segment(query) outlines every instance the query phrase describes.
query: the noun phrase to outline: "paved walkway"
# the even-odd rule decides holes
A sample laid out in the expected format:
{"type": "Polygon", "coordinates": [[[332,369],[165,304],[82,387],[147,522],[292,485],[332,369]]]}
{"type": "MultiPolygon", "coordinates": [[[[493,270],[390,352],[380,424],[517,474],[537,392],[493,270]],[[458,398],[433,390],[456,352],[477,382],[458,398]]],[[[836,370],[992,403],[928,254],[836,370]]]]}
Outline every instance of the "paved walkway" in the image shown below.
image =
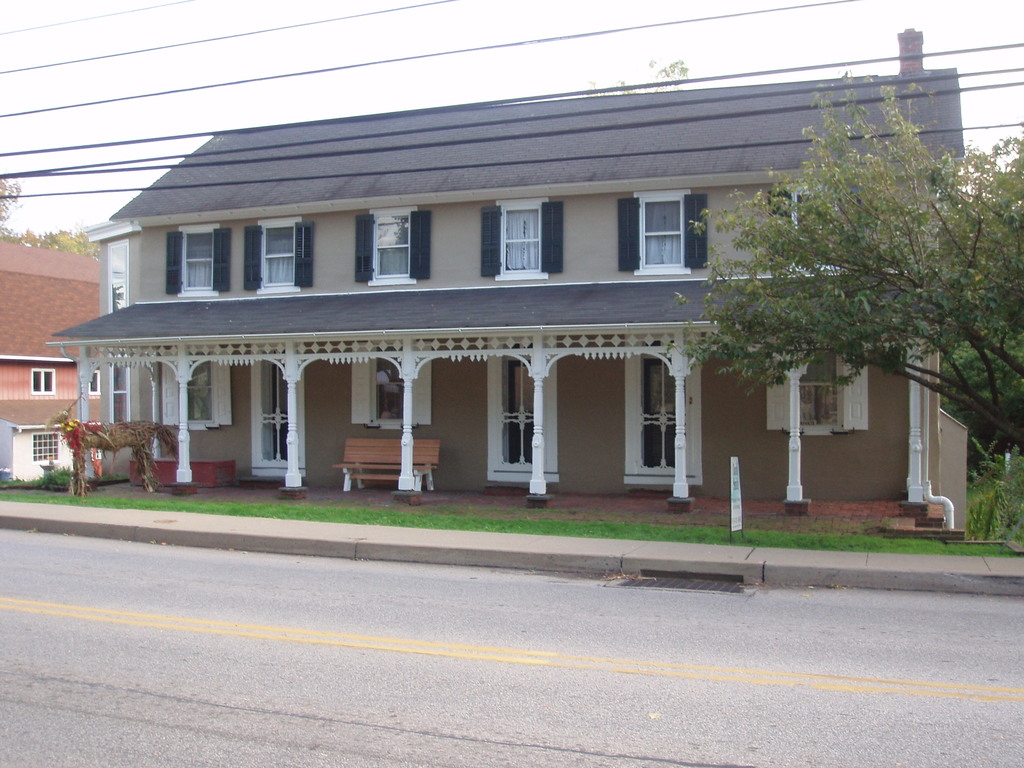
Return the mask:
{"type": "Polygon", "coordinates": [[[299,555],[617,575],[630,575],[653,572],[742,579],[745,583],[803,586],[838,586],[1024,596],[1024,558],[1001,558],[830,552],[690,544],[435,530],[219,516],[188,513],[97,508],[6,501],[0,496],[0,527],[13,529],[146,542],[299,555]]]}

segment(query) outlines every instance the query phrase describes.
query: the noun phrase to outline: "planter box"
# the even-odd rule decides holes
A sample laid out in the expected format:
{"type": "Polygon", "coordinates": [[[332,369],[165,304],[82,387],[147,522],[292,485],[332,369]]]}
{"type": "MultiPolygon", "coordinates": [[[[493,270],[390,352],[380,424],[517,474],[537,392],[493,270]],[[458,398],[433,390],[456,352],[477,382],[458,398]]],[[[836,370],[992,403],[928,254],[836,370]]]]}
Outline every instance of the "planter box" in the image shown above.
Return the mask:
{"type": "MultiPolygon", "coordinates": [[[[193,476],[192,483],[199,487],[212,487],[233,486],[236,482],[236,464],[234,460],[192,460],[190,464],[193,476]]],[[[177,461],[169,459],[159,459],[155,461],[156,467],[156,477],[159,484],[164,486],[176,484],[177,461]]],[[[130,461],[129,466],[132,485],[141,485],[141,480],[136,471],[135,461],[130,461]]]]}

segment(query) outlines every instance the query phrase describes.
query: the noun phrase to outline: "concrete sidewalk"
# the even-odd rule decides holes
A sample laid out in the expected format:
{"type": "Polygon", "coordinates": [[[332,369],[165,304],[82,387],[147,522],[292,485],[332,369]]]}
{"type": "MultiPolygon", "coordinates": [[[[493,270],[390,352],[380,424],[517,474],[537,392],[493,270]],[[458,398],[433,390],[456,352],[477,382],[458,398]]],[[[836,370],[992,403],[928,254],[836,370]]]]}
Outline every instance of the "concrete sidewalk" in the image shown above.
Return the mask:
{"type": "Polygon", "coordinates": [[[706,577],[742,578],[745,583],[798,586],[834,586],[935,591],[1018,596],[1024,595],[1024,558],[1000,558],[856,553],[562,537],[437,530],[219,516],[188,513],[98,508],[0,501],[0,528],[199,547],[358,559],[587,573],[598,575],[652,573],[699,575],[706,577]]]}

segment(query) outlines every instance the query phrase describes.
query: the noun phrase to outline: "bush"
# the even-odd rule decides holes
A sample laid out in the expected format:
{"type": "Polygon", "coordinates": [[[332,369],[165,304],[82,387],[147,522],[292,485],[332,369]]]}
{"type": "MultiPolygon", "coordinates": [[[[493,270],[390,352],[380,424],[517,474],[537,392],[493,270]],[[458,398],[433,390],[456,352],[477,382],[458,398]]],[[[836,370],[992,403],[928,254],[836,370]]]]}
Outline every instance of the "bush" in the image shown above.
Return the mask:
{"type": "Polygon", "coordinates": [[[1006,457],[986,458],[982,466],[983,472],[972,485],[967,514],[966,537],[975,540],[997,540],[1006,539],[1013,535],[1018,542],[1024,542],[1024,526],[1020,523],[1024,515],[1024,458],[1016,448],[1006,457]]]}
{"type": "Polygon", "coordinates": [[[38,480],[38,487],[46,490],[59,491],[67,490],[71,479],[72,471],[70,467],[56,467],[51,470],[44,472],[43,477],[38,480]]]}

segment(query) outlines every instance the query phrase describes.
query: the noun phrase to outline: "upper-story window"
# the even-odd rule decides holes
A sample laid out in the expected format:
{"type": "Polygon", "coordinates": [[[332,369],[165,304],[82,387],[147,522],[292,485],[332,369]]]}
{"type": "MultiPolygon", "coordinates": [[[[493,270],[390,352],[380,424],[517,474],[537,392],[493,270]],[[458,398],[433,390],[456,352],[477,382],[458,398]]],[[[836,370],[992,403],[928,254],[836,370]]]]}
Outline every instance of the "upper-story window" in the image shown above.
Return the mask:
{"type": "Polygon", "coordinates": [[[244,272],[244,288],[268,293],[293,291],[298,288],[311,286],[313,273],[313,224],[297,218],[260,220],[257,225],[245,227],[244,272]]]}
{"type": "Polygon", "coordinates": [[[109,297],[107,311],[112,312],[127,306],[129,302],[128,289],[128,270],[129,242],[126,240],[110,243],[107,250],[109,297]]]}
{"type": "Polygon", "coordinates": [[[702,221],[703,212],[707,206],[707,194],[692,194],[686,190],[636,193],[632,198],[620,199],[618,205],[619,231],[619,269],[641,275],[668,275],[689,273],[692,269],[707,266],[707,233],[702,227],[695,230],[694,224],[702,221]]]}
{"type": "Polygon", "coordinates": [[[216,224],[181,226],[179,230],[167,233],[166,275],[166,292],[170,294],[189,295],[210,295],[229,289],[230,251],[231,231],[216,224]]]}
{"type": "Polygon", "coordinates": [[[32,369],[31,374],[31,393],[34,395],[55,395],[55,369],[32,369]]]}
{"type": "Polygon", "coordinates": [[[356,252],[355,281],[378,285],[414,284],[418,279],[430,278],[431,211],[421,211],[412,207],[381,209],[357,216],[356,223],[356,252]]]}
{"type": "Polygon", "coordinates": [[[481,246],[481,275],[505,280],[546,278],[551,273],[561,272],[563,268],[563,203],[538,199],[502,201],[482,209],[481,246]]]}

